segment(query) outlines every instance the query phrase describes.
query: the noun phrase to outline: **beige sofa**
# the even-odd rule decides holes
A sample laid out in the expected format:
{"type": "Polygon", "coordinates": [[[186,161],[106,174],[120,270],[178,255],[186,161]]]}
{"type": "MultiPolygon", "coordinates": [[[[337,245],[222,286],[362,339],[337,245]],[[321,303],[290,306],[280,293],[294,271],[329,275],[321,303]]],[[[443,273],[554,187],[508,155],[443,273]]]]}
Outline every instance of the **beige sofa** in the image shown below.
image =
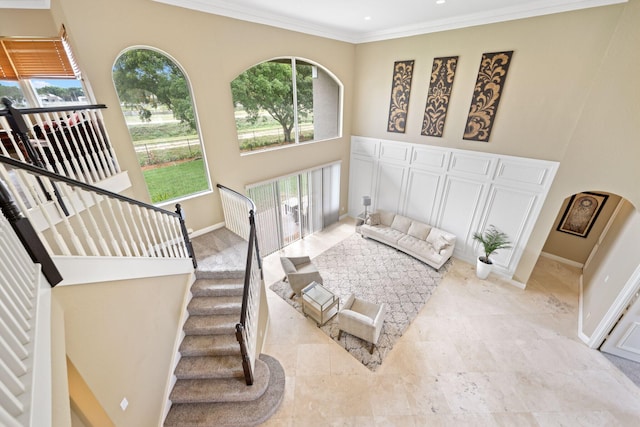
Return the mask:
{"type": "Polygon", "coordinates": [[[379,210],[369,215],[360,229],[362,236],[379,241],[408,254],[438,270],[452,255],[455,247],[456,236],[445,231],[405,216],[382,210],[379,210]]]}

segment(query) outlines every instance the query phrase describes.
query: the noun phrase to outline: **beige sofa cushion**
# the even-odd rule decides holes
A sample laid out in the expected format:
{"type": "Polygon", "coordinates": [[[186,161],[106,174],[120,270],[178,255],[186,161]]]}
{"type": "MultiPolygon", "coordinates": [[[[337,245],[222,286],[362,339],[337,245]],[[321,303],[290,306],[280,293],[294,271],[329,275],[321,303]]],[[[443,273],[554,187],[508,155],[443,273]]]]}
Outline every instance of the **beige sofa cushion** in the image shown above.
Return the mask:
{"type": "Polygon", "coordinates": [[[420,240],[426,240],[427,237],[432,227],[426,224],[414,220],[408,230],[407,234],[416,238],[420,240]]]}
{"type": "Polygon", "coordinates": [[[391,226],[392,223],[396,214],[395,213],[382,210],[378,210],[378,212],[380,216],[380,224],[387,226],[391,226]]]}
{"type": "Polygon", "coordinates": [[[413,221],[409,218],[401,215],[396,214],[390,227],[401,232],[405,234],[407,234],[408,231],[413,221]]]}

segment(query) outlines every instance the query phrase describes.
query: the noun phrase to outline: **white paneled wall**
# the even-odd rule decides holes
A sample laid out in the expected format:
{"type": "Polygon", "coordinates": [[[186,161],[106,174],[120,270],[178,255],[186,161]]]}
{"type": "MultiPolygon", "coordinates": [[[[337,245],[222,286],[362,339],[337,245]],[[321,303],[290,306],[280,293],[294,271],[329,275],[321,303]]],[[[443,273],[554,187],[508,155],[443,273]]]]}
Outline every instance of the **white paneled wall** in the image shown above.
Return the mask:
{"type": "Polygon", "coordinates": [[[492,257],[495,265],[494,271],[511,278],[515,271],[557,170],[558,162],[515,157],[353,136],[351,142],[350,182],[349,189],[349,215],[356,216],[363,211],[362,196],[369,194],[372,198],[372,209],[383,209],[398,212],[456,234],[458,239],[454,256],[474,264],[480,249],[472,238],[474,232],[483,230],[490,225],[494,225],[509,235],[514,248],[500,251],[492,257]]]}

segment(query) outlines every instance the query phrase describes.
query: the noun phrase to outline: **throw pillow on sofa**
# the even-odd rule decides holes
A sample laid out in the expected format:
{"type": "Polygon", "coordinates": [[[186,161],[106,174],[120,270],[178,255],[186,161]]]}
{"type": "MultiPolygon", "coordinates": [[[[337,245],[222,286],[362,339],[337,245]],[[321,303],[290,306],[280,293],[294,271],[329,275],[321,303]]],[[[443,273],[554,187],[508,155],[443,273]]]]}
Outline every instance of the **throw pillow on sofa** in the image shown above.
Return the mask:
{"type": "Polygon", "coordinates": [[[435,251],[439,252],[442,250],[447,248],[450,244],[450,243],[444,236],[440,235],[435,241],[435,243],[432,243],[432,247],[433,246],[435,251]]]}
{"type": "Polygon", "coordinates": [[[369,214],[366,220],[366,224],[369,225],[373,226],[381,224],[380,223],[380,215],[377,213],[373,213],[369,214]]]}
{"type": "Polygon", "coordinates": [[[395,216],[391,225],[391,229],[392,228],[401,232],[405,234],[407,234],[408,231],[413,221],[409,218],[401,215],[395,215],[395,216]]]}
{"type": "Polygon", "coordinates": [[[413,221],[410,226],[407,234],[416,238],[420,240],[426,240],[428,235],[431,230],[431,226],[424,224],[419,222],[413,221]]]}
{"type": "Polygon", "coordinates": [[[442,246],[443,243],[450,245],[452,242],[448,237],[443,234],[441,230],[437,229],[432,229],[428,236],[427,235],[426,241],[429,243],[437,250],[438,247],[442,246]]]}

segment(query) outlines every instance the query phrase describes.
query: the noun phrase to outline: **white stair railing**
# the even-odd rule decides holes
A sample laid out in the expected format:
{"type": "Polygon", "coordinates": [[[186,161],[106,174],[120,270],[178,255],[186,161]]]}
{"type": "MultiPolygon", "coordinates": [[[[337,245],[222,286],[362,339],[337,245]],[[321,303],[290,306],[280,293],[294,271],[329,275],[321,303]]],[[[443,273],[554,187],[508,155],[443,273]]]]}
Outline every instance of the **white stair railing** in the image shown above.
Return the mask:
{"type": "MultiPolygon", "coordinates": [[[[41,277],[39,265],[33,262],[5,216],[0,214],[0,279],[0,426],[34,426],[33,411],[37,382],[45,380],[41,374],[37,379],[34,373],[36,363],[35,334],[39,316],[47,315],[38,311],[39,287],[41,277]]],[[[41,350],[49,353],[48,349],[41,350]]]]}
{"type": "Polygon", "coordinates": [[[115,156],[105,129],[101,109],[107,108],[103,105],[81,105],[74,108],[64,107],[18,109],[11,107],[11,101],[3,97],[4,109],[0,110],[0,136],[2,140],[0,147],[2,155],[10,157],[39,166],[51,171],[85,183],[96,183],[122,172],[115,156]]]}
{"type": "Polygon", "coordinates": [[[252,385],[254,380],[255,362],[259,355],[260,350],[258,342],[259,330],[260,296],[263,281],[262,262],[258,246],[255,219],[255,205],[252,200],[237,192],[219,184],[219,188],[222,202],[226,228],[233,232],[248,242],[242,306],[240,320],[236,326],[236,336],[240,345],[243,362],[243,369],[247,385],[252,385]]]}
{"type": "Polygon", "coordinates": [[[176,205],[177,212],[172,212],[77,181],[47,171],[0,155],[0,178],[9,189],[20,211],[33,225],[49,255],[60,256],[144,257],[159,258],[192,258],[195,267],[195,260],[184,222],[180,205],[176,205]]]}

